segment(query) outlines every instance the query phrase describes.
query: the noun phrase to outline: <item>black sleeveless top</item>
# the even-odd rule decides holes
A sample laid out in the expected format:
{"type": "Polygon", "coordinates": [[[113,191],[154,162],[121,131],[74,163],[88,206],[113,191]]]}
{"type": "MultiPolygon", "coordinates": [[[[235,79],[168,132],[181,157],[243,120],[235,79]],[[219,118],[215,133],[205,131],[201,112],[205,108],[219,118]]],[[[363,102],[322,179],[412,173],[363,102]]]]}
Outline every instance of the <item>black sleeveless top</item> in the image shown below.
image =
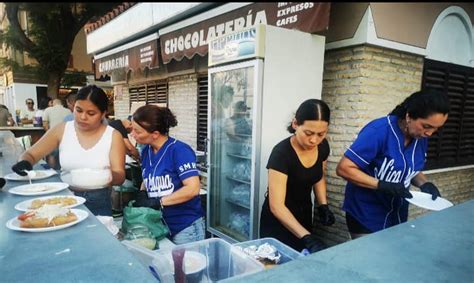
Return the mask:
{"type": "MultiPolygon", "coordinates": [[[[311,192],[314,184],[321,180],[323,173],[322,163],[328,158],[330,150],[327,140],[325,138],[318,146],[318,158],[314,165],[306,169],[299,159],[296,152],[291,145],[291,136],[278,143],[273,149],[266,168],[275,170],[288,176],[287,180],[285,204],[299,222],[303,226],[310,231],[312,230],[312,216],[313,212],[311,198],[311,192]]],[[[260,224],[260,237],[274,237],[300,251],[302,249],[297,238],[282,225],[273,215],[270,210],[267,196],[263,205],[260,224]]]]}

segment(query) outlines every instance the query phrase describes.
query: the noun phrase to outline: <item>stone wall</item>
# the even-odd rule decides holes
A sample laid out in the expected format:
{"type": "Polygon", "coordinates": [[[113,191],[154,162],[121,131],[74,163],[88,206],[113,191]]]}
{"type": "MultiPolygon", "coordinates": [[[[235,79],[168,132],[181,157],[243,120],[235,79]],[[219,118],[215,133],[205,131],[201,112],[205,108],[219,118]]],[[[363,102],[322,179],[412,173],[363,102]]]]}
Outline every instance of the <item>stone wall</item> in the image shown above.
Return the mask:
{"type": "MultiPolygon", "coordinates": [[[[328,201],[336,217],[336,223],[330,227],[325,227],[316,223],[315,231],[329,246],[349,240],[349,236],[345,222],[345,213],[341,210],[344,193],[345,180],[337,176],[335,169],[345,151],[352,143],[363,126],[371,120],[386,115],[407,96],[420,89],[423,65],[423,57],[383,48],[364,45],[365,46],[348,47],[343,49],[326,51],[323,79],[322,99],[327,102],[332,112],[328,138],[331,148],[331,153],[328,159],[327,179],[328,189],[328,201]]],[[[472,186],[474,174],[469,170],[454,171],[436,174],[427,178],[433,179],[435,184],[439,185],[442,194],[457,203],[462,202],[473,197],[472,186]]],[[[416,217],[425,213],[422,209],[411,207],[410,212],[410,218],[416,217]]]]}

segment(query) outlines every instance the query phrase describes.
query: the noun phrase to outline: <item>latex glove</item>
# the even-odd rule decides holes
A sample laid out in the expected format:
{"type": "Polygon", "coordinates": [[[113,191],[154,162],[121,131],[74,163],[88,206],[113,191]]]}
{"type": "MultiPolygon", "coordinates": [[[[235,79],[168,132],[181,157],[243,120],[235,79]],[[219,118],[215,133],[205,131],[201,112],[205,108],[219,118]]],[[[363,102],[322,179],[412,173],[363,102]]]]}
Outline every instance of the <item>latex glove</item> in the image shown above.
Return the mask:
{"type": "Polygon", "coordinates": [[[440,193],[438,189],[434,184],[430,182],[427,182],[420,186],[420,190],[425,193],[431,194],[432,196],[432,200],[436,200],[436,199],[438,196],[441,197],[440,193]]]}
{"type": "Polygon", "coordinates": [[[314,235],[312,234],[308,234],[304,236],[301,239],[304,245],[308,250],[310,253],[314,253],[324,249],[327,247],[314,235]]]}
{"type": "Polygon", "coordinates": [[[412,195],[406,187],[401,183],[392,183],[379,180],[378,182],[377,189],[387,194],[388,194],[392,195],[396,197],[410,198],[414,197],[412,195]]]}
{"type": "Polygon", "coordinates": [[[142,190],[140,191],[139,191],[135,199],[136,200],[133,204],[134,207],[149,207],[157,210],[161,210],[162,209],[161,202],[160,198],[149,198],[146,191],[142,190]]]}
{"type": "Polygon", "coordinates": [[[27,172],[25,171],[30,171],[33,169],[31,163],[25,160],[22,160],[20,161],[14,165],[13,165],[11,169],[16,173],[21,176],[27,176],[27,172]]]}
{"type": "Polygon", "coordinates": [[[329,208],[327,204],[322,204],[324,205],[321,205],[317,208],[319,216],[319,220],[323,225],[328,226],[329,226],[335,223],[335,217],[331,210],[329,208]]]}

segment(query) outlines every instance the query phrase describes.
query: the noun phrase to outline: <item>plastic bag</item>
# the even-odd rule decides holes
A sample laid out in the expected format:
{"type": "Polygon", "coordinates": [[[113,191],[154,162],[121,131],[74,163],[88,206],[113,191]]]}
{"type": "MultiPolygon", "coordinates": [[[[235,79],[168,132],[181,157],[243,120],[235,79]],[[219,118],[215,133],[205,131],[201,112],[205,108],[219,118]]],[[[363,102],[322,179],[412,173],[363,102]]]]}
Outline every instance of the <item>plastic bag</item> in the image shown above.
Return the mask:
{"type": "Polygon", "coordinates": [[[162,216],[162,212],[148,207],[132,207],[135,200],[131,200],[128,204],[123,210],[123,214],[122,229],[124,233],[127,233],[129,228],[133,225],[137,224],[141,224],[149,228],[149,229],[153,235],[158,241],[164,239],[169,233],[169,228],[163,223],[162,216]]]}

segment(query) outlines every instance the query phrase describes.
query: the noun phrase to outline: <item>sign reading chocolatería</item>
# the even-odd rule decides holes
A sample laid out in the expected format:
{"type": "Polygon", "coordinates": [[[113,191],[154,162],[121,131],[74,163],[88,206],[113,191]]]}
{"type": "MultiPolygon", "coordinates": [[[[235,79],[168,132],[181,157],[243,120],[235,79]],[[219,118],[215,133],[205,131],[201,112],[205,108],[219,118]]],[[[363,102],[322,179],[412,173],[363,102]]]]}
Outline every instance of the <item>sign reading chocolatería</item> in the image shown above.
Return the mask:
{"type": "Polygon", "coordinates": [[[208,43],[217,37],[230,33],[242,30],[258,24],[266,24],[291,29],[296,29],[304,32],[313,33],[327,29],[329,22],[330,3],[298,2],[275,2],[271,3],[254,3],[193,25],[167,34],[160,35],[161,52],[164,63],[168,63],[173,59],[180,61],[183,57],[192,58],[196,53],[202,56],[206,55],[208,51],[208,43]]]}
{"type": "Polygon", "coordinates": [[[97,79],[105,75],[111,75],[115,71],[127,71],[130,69],[135,70],[138,68],[144,69],[146,67],[150,68],[155,68],[159,66],[158,55],[158,49],[157,39],[151,41],[113,54],[99,59],[95,59],[95,77],[97,79]]]}

